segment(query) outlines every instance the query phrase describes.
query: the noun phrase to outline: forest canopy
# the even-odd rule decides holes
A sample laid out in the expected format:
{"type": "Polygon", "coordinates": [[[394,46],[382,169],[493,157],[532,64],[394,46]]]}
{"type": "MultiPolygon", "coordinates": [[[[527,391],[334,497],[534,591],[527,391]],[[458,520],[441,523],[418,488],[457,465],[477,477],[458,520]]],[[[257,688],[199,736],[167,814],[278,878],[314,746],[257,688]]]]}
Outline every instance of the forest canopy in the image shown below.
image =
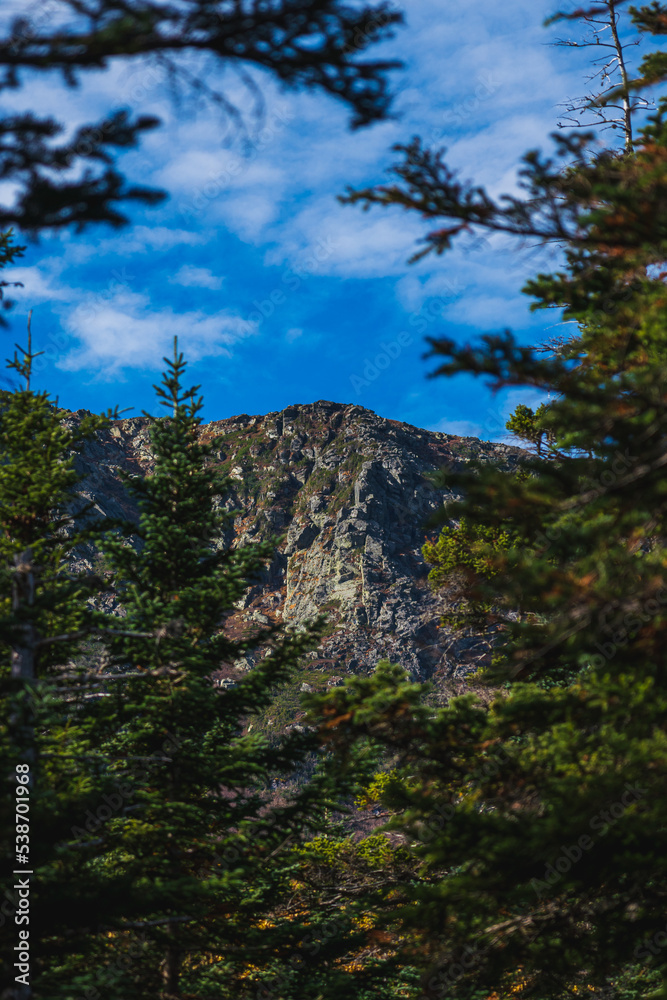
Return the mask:
{"type": "MultiPolygon", "coordinates": [[[[103,517],[81,492],[81,473],[102,436],[112,435],[120,414],[72,414],[33,384],[33,331],[7,364],[21,384],[0,396],[0,625],[2,726],[0,740],[6,799],[1,841],[14,881],[2,909],[2,959],[11,997],[72,1000],[309,998],[508,1000],[515,995],[558,1000],[584,995],[612,1000],[667,996],[665,831],[667,587],[665,577],[667,151],[666,57],[660,48],[646,55],[631,79],[625,58],[631,25],[648,40],[667,34],[667,6],[609,2],[554,15],[610,45],[601,89],[574,107],[610,129],[601,144],[589,128],[556,131],[553,154],[526,153],[519,193],[497,197],[459,177],[442,150],[417,137],[400,144],[388,183],[347,190],[345,204],[402,209],[426,228],[413,262],[448,253],[465,234],[502,234],[561,247],[559,269],[532,277],[523,288],[534,309],[557,309],[574,330],[568,337],[530,345],[503,327],[467,343],[435,333],[426,340],[436,380],[472,376],[496,387],[532,389],[540,404],[517,406],[506,426],[525,446],[517,463],[490,462],[471,455],[439,474],[456,498],[439,511],[424,551],[445,621],[461,635],[491,636],[492,656],[459,688],[416,683],[401,665],[383,660],[323,692],[303,690],[301,723],[271,732],[259,723],[327,632],[326,614],[304,625],[260,615],[243,634],[228,629],[232,610],[269,574],[280,539],[273,536],[232,544],[231,480],[221,467],[219,441],[202,423],[202,398],[176,337],[155,390],[159,416],[144,414],[148,461],[121,476],[138,516],[103,517]],[[228,686],[212,683],[216,669],[252,655],[252,667],[228,686]],[[657,99],[652,113],[640,100],[650,86],[657,99]]],[[[387,61],[358,57],[401,18],[386,6],[362,9],[327,0],[238,3],[63,3],[68,29],[18,20],[0,48],[6,89],[20,87],[26,71],[60,72],[70,82],[113,57],[204,48],[220,59],[254,60],[294,87],[317,87],[349,104],[355,125],[366,125],[388,113],[387,61]]],[[[59,126],[32,114],[6,120],[5,174],[23,184],[17,207],[6,211],[0,265],[8,267],[24,251],[13,234],[123,220],[119,204],[156,195],[126,186],[105,148],[131,144],[157,122],[116,117],[99,146],[54,145],[59,126]],[[102,172],[65,180],[75,157],[93,161],[102,172]]],[[[301,533],[289,556],[307,544],[301,533]]]]}

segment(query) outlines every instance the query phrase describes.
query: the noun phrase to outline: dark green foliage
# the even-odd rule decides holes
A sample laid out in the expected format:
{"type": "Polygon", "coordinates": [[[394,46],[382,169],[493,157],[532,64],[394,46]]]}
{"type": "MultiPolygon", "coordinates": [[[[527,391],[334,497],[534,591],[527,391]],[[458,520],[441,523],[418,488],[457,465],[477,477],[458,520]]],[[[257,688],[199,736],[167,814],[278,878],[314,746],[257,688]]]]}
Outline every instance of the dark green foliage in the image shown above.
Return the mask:
{"type": "Polygon", "coordinates": [[[17,668],[15,676],[33,680],[45,673],[54,659],[59,662],[77,645],[80,635],[75,635],[71,645],[45,641],[56,627],[59,632],[85,634],[86,623],[93,621],[86,608],[86,596],[100,584],[94,577],[79,577],[70,571],[67,559],[87,534],[81,526],[81,502],[78,515],[64,513],[73,500],[74,487],[80,478],[74,470],[74,457],[94,432],[107,424],[108,417],[84,417],[81,421],[71,422],[46,393],[36,393],[29,388],[32,363],[37,354],[32,353],[29,333],[28,349],[19,349],[7,367],[18,372],[25,382],[25,388],[0,394],[0,507],[2,522],[0,537],[0,575],[2,590],[0,600],[0,653],[6,663],[10,647],[23,646],[31,663],[28,673],[17,668]],[[29,600],[22,597],[24,590],[31,593],[29,600]]]}
{"type": "MultiPolygon", "coordinates": [[[[325,809],[346,787],[332,788],[325,770],[317,769],[310,781],[279,802],[268,791],[277,778],[289,776],[315,747],[314,736],[305,732],[270,740],[256,732],[244,733],[248,719],[269,705],[277,687],[287,682],[318,633],[315,628],[290,633],[275,625],[235,642],[225,632],[225,619],[273,554],[273,540],[229,550],[222,545],[224,527],[233,515],[219,506],[228,484],[213,463],[216,441],[203,442],[199,434],[201,399],[182,388],[183,358],[176,353],[157,392],[169,413],[150,425],[155,466],[150,476],[127,479],[138,504],[141,515],[129,538],[110,536],[101,548],[112,571],[123,610],[122,635],[108,637],[112,662],[101,712],[108,719],[109,732],[99,747],[118,786],[126,785],[131,806],[83,839],[105,839],[104,871],[125,884],[122,911],[110,914],[96,929],[98,987],[104,995],[123,998],[204,990],[217,997],[244,996],[244,977],[252,966],[259,978],[289,953],[288,942],[298,939],[298,924],[272,917],[270,931],[265,923],[289,887],[290,862],[281,847],[325,823],[325,809]],[[211,676],[219,667],[262,645],[266,654],[232,689],[214,689],[211,676]],[[111,984],[108,974],[115,948],[135,944],[131,972],[111,984]],[[148,758],[155,762],[138,772],[134,762],[148,758]]],[[[93,972],[75,964],[76,955],[62,971],[62,991],[74,975],[82,984],[93,972]]]]}
{"type": "Polygon", "coordinates": [[[535,446],[539,456],[545,437],[548,443],[553,440],[553,436],[549,430],[549,409],[546,404],[540,404],[536,411],[524,404],[519,404],[511,415],[506,424],[506,429],[525,441],[535,446]]]}
{"type": "MultiPolygon", "coordinates": [[[[106,418],[88,418],[74,423],[44,394],[29,389],[32,355],[30,343],[9,365],[23,377],[26,387],[0,395],[0,707],[1,711],[0,754],[3,781],[2,842],[3,872],[33,869],[29,928],[32,982],[37,984],[43,971],[49,976],[59,962],[63,943],[77,939],[82,957],[89,952],[88,930],[94,915],[117,902],[117,888],[97,867],[84,856],[72,827],[85,823],[87,810],[98,808],[113,784],[99,769],[96,741],[103,731],[96,726],[96,697],[100,692],[100,681],[70,661],[80,650],[82,642],[100,623],[88,601],[103,585],[94,575],[75,573],[70,560],[76,546],[89,536],[90,529],[65,512],[77,505],[74,457],[94,431],[107,423],[106,418]],[[24,829],[16,828],[16,765],[29,770],[29,810],[24,829]],[[30,862],[22,865],[19,854],[30,862]]],[[[18,926],[13,923],[18,901],[9,878],[3,895],[2,982],[14,982],[18,926]]]]}
{"type": "MultiPolygon", "coordinates": [[[[176,354],[157,392],[169,415],[151,422],[154,471],[128,481],[141,509],[139,523],[108,531],[100,553],[122,603],[122,615],[102,616],[86,603],[92,590],[68,570],[67,558],[77,540],[98,538],[105,525],[89,525],[84,534],[61,534],[67,523],[52,512],[71,505],[76,482],[71,456],[97,422],[72,430],[45,397],[22,390],[2,398],[3,455],[0,480],[4,526],[2,574],[4,601],[0,635],[15,676],[2,678],[2,765],[13,805],[15,763],[31,768],[31,996],[47,1000],[107,997],[122,1000],[152,996],[252,997],[276,984],[287,1000],[349,980],[344,963],[356,938],[351,913],[342,917],[331,936],[322,911],[313,924],[308,911],[290,909],[294,874],[303,861],[292,851],[302,839],[331,829],[331,811],[352,798],[371,765],[353,751],[346,775],[333,777],[326,758],[317,759],[315,734],[306,730],[268,737],[247,724],[266,710],[290,678],[298,679],[300,659],[318,637],[317,625],[296,633],[274,625],[235,641],[225,633],[225,620],[273,554],[273,541],[228,550],[223,544],[224,528],[233,515],[220,506],[228,483],[214,464],[217,442],[201,440],[197,390],[182,390],[183,357],[176,354]],[[211,673],[260,645],[264,655],[232,689],[214,688],[211,673]],[[10,558],[29,549],[34,596],[9,608],[9,589],[17,575],[10,558]]],[[[3,976],[11,979],[13,934],[3,935],[3,976]]],[[[3,845],[14,848],[14,815],[3,818],[3,845]]],[[[16,364],[29,375],[31,350],[16,364]]],[[[3,918],[11,931],[14,901],[3,918]]]]}
{"type": "MultiPolygon", "coordinates": [[[[407,887],[400,925],[410,938],[406,962],[419,950],[425,996],[504,997],[523,991],[539,997],[644,995],[657,987],[667,990],[664,907],[667,873],[661,842],[667,818],[662,790],[667,774],[667,592],[664,588],[666,509],[664,475],[667,422],[664,258],[667,252],[665,100],[629,154],[587,153],[588,137],[557,136],[559,160],[532,153],[525,158],[525,195],[494,200],[479,188],[460,184],[438,154],[425,150],[417,140],[407,147],[396,185],[349,196],[366,203],[399,204],[428,218],[431,228],[423,253],[446,251],[457,233],[473,227],[562,243],[565,261],[559,273],[539,275],[525,287],[538,307],[559,306],[579,330],[565,350],[544,354],[518,344],[509,332],[490,333],[473,347],[435,338],[430,341],[438,375],[472,374],[489,378],[494,387],[523,386],[552,395],[547,415],[518,414],[515,428],[530,440],[548,427],[549,453],[526,458],[521,475],[474,463],[448,481],[466,496],[446,512],[466,525],[463,549],[446,535],[444,565],[475,569],[476,546],[482,550],[482,569],[505,606],[522,612],[505,621],[490,676],[505,686],[488,708],[466,696],[429,715],[396,669],[334,691],[320,708],[332,718],[327,736],[344,756],[351,740],[372,738],[391,748],[414,783],[405,783],[393,825],[408,834],[427,874],[445,868],[448,874],[407,887]],[[502,531],[522,540],[509,559],[492,547],[502,531]]],[[[664,30],[662,4],[643,20],[664,30]]],[[[475,601],[481,584],[473,572],[464,593],[475,601]]]]}

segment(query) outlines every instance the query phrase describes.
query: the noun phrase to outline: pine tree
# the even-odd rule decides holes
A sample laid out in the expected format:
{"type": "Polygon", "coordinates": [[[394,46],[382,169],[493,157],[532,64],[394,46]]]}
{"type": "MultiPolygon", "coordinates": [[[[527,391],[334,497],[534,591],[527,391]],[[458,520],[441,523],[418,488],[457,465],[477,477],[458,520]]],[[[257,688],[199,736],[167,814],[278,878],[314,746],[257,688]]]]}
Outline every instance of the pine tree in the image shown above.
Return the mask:
{"type": "MultiPolygon", "coordinates": [[[[107,997],[116,997],[243,996],[297,951],[303,928],[291,917],[280,918],[280,905],[297,862],[285,848],[306,832],[326,828],[326,811],[350,782],[335,790],[325,769],[320,769],[281,806],[271,802],[271,782],[292,772],[317,745],[311,733],[295,733],[273,741],[243,730],[250,715],[268,705],[276,686],[286,681],[317,633],[317,628],[290,633],[277,623],[236,640],[225,631],[225,620],[275,551],[273,540],[230,549],[223,539],[234,513],[220,505],[228,486],[215,463],[215,442],[202,436],[198,388],[183,389],[184,361],[176,347],[157,393],[168,414],[150,421],[154,467],[146,477],[127,477],[127,487],[139,504],[139,522],[122,535],[110,535],[102,548],[123,609],[123,636],[109,637],[112,667],[105,673],[109,695],[102,704],[116,731],[99,746],[118,784],[125,787],[125,806],[87,835],[91,842],[103,835],[108,845],[104,871],[125,880],[123,912],[93,929],[98,953],[95,976],[78,967],[76,982],[107,997]],[[232,688],[214,688],[212,673],[258,646],[267,654],[232,688]],[[119,973],[115,961],[120,953],[128,959],[119,973]]],[[[74,954],[68,973],[70,983],[77,960],[74,954]]]]}
{"type": "MultiPolygon", "coordinates": [[[[664,466],[667,423],[665,298],[667,101],[662,101],[630,153],[589,154],[590,136],[555,135],[561,160],[528,154],[523,175],[527,196],[495,201],[482,190],[461,184],[440,157],[415,142],[405,148],[397,184],[352,195],[368,204],[400,204],[436,221],[422,253],[445,251],[460,230],[470,227],[560,241],[566,263],[556,274],[541,274],[526,286],[537,307],[557,307],[578,324],[578,335],[566,351],[546,356],[518,344],[509,332],[484,335],[480,345],[460,346],[447,339],[430,340],[440,375],[471,374],[490,378],[494,387],[523,386],[552,394],[548,416],[553,442],[546,454],[525,459],[523,477],[482,466],[450,481],[466,496],[447,516],[466,517],[472,530],[508,530],[522,542],[505,551],[484,550],[493,588],[508,608],[522,608],[516,620],[508,621],[488,679],[504,687],[489,707],[467,695],[435,713],[423,708],[419,692],[394,669],[336,691],[320,707],[331,716],[327,738],[343,747],[356,737],[377,739],[400,754],[409,781],[394,789],[395,824],[408,835],[424,865],[424,878],[407,893],[401,924],[424,967],[425,996],[508,996],[523,992],[542,997],[563,997],[590,991],[604,997],[644,996],[652,987],[667,991],[664,907],[667,878],[662,840],[667,819],[663,793],[667,768],[667,713],[664,466]],[[446,878],[428,878],[444,866],[446,878]]],[[[659,3],[632,11],[641,30],[664,34],[667,8],[659,3]]],[[[660,51],[644,59],[640,84],[665,80],[665,54],[660,51]]]]}
{"type": "Polygon", "coordinates": [[[505,556],[511,548],[513,539],[507,527],[493,527],[470,521],[464,516],[457,525],[445,525],[435,542],[427,541],[421,550],[426,561],[432,567],[429,573],[429,582],[433,590],[446,592],[446,610],[442,621],[453,626],[489,624],[489,618],[492,606],[488,599],[498,599],[497,592],[488,593],[489,585],[498,573],[496,565],[499,555],[505,556]]]}
{"type": "Polygon", "coordinates": [[[75,572],[70,562],[76,547],[94,536],[94,528],[81,522],[87,510],[76,493],[78,478],[73,461],[94,432],[107,424],[107,418],[86,417],[74,422],[43,392],[35,392],[30,385],[33,354],[29,325],[27,350],[18,349],[8,367],[18,373],[25,386],[0,395],[0,697],[2,712],[0,743],[3,777],[2,841],[3,851],[2,959],[3,982],[14,984],[13,997],[49,996],[51,974],[56,967],[64,944],[80,936],[86,951],[84,932],[94,912],[99,920],[109,894],[108,878],[102,886],[95,867],[99,843],[85,853],[71,829],[112,790],[93,749],[103,730],[97,724],[96,698],[101,685],[81,656],[83,643],[101,624],[89,602],[103,584],[94,575],[75,572]],[[30,922],[15,923],[19,901],[15,891],[16,879],[6,873],[16,870],[30,872],[30,922]],[[30,974],[15,966],[19,933],[28,935],[30,974]]]}
{"type": "Polygon", "coordinates": [[[524,404],[519,404],[511,415],[506,424],[506,429],[524,441],[534,445],[539,456],[543,447],[545,439],[548,444],[553,441],[553,435],[550,431],[548,421],[549,415],[548,406],[543,403],[537,407],[536,411],[524,404]]]}

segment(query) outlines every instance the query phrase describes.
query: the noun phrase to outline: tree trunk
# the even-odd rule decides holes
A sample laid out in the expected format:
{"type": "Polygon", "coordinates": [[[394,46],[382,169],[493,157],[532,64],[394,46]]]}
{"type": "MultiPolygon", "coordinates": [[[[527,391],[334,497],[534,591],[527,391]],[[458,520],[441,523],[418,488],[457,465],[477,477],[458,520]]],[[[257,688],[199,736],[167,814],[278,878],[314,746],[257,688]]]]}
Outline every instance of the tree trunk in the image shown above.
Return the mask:
{"type": "MultiPolygon", "coordinates": [[[[33,560],[33,551],[29,548],[14,556],[14,573],[12,589],[12,611],[19,615],[27,609],[34,606],[36,585],[36,570],[33,560]]],[[[37,634],[34,622],[28,621],[21,628],[21,636],[12,649],[11,660],[11,677],[27,681],[35,681],[37,674],[37,634]]]]}
{"type": "Polygon", "coordinates": [[[167,933],[170,939],[166,954],[162,969],[162,977],[164,986],[163,993],[165,1000],[177,1000],[178,995],[180,968],[180,953],[176,941],[176,935],[177,931],[174,924],[170,924],[167,929],[167,933]]]}
{"type": "Polygon", "coordinates": [[[623,47],[619,37],[617,27],[616,0],[608,0],[609,22],[616,51],[622,82],[623,91],[624,143],[626,152],[631,152],[633,147],[632,112],[629,89],[629,80],[625,63],[623,47]]]}

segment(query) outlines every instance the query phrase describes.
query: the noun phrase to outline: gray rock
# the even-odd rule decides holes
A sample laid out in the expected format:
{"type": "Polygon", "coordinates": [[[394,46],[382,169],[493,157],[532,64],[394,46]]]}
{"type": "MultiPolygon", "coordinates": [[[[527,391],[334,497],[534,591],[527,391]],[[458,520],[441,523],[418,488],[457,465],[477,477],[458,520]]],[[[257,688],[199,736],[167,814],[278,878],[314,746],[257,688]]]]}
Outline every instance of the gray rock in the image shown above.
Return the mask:
{"type": "MultiPolygon", "coordinates": [[[[370,672],[382,657],[402,664],[414,679],[462,677],[489,657],[490,636],[457,634],[440,627],[443,599],[428,588],[428,568],[421,554],[428,517],[445,502],[457,499],[453,491],[436,489],[427,477],[437,469],[462,467],[472,450],[486,460],[513,466],[522,458],[520,449],[421,429],[380,417],[361,407],[321,401],[262,416],[241,415],[209,424],[201,430],[220,438],[219,461],[235,478],[230,496],[222,506],[242,511],[226,541],[237,546],[282,534],[285,539],[263,577],[237,605],[239,617],[252,604],[251,620],[264,625],[278,613],[288,627],[299,630],[323,608],[329,616],[330,632],[310,658],[311,666],[337,670],[337,684],[345,674],[370,672]]],[[[145,419],[118,420],[91,443],[78,469],[85,473],[80,494],[110,516],[132,518],[137,514],[119,476],[120,469],[135,475],[153,468],[145,419]]],[[[235,665],[244,671],[252,668],[259,655],[249,654],[235,665]]],[[[78,553],[82,567],[93,560],[92,552],[78,553]]]]}

